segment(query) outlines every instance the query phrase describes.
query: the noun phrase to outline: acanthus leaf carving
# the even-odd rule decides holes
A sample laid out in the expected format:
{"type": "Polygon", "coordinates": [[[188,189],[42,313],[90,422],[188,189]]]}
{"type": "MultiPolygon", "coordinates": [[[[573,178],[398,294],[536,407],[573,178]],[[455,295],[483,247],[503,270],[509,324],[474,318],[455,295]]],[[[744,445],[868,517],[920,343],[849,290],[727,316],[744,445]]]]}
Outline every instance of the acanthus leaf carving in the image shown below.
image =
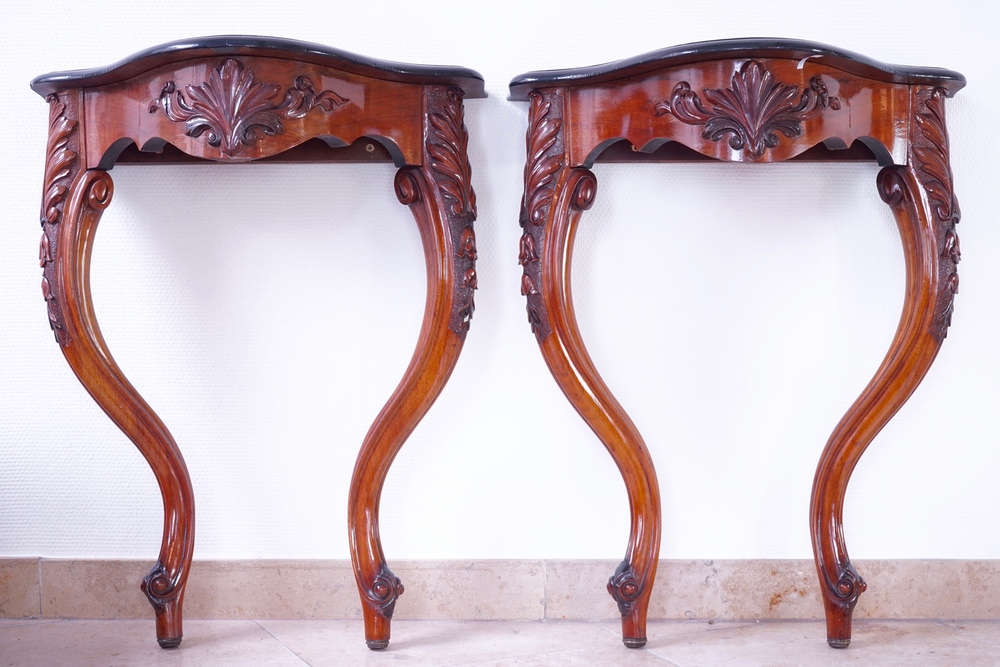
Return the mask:
{"type": "Polygon", "coordinates": [[[68,116],[66,104],[54,94],[48,97],[50,111],[40,219],[42,230],[39,248],[39,262],[43,272],[41,286],[46,307],[48,320],[57,341],[62,347],[69,343],[69,336],[65,329],[61,307],[52,284],[56,280],[54,256],[58,241],[58,230],[73,174],[78,166],[78,154],[70,145],[79,122],[68,116]]]}
{"type": "Polygon", "coordinates": [[[954,191],[953,176],[950,164],[950,147],[945,118],[945,105],[946,91],[940,87],[917,92],[922,105],[918,102],[919,113],[914,114],[913,121],[918,135],[914,137],[913,152],[916,158],[916,173],[930,201],[936,237],[939,243],[939,290],[935,313],[930,332],[940,343],[947,335],[954,310],[954,298],[959,288],[959,278],[957,266],[961,259],[960,245],[956,227],[962,217],[954,191]]]}
{"type": "Polygon", "coordinates": [[[431,166],[439,178],[437,182],[443,198],[450,204],[451,213],[458,217],[470,217],[474,220],[477,216],[476,199],[471,183],[471,168],[468,158],[468,133],[463,121],[462,102],[461,92],[449,87],[441,104],[441,111],[428,114],[428,121],[433,129],[428,139],[427,149],[431,159],[431,166]]]}
{"type": "Polygon", "coordinates": [[[706,109],[697,94],[692,91],[689,83],[682,81],[675,86],[669,99],[655,105],[653,112],[656,116],[668,114],[689,125],[705,125],[702,138],[718,141],[729,135],[728,145],[734,150],[743,150],[750,158],[759,159],[767,149],[776,147],[779,142],[778,132],[791,139],[802,135],[802,123],[820,117],[828,107],[836,110],[840,108],[840,99],[829,95],[827,88],[820,77],[813,77],[796,102],[799,86],[775,82],[773,74],[757,61],[748,59],[732,77],[732,88],[703,90],[706,99],[711,105],[711,110],[706,109]]]}
{"type": "Polygon", "coordinates": [[[527,299],[527,316],[532,331],[540,343],[551,331],[542,296],[539,289],[542,280],[540,256],[545,238],[545,221],[555,193],[555,184],[566,164],[563,136],[563,105],[562,94],[559,90],[533,91],[528,94],[530,102],[528,129],[526,135],[526,162],[524,172],[524,192],[521,203],[520,224],[524,231],[519,242],[518,262],[523,268],[521,292],[527,299]]]}
{"type": "Polygon", "coordinates": [[[527,141],[527,161],[524,173],[524,196],[522,200],[521,213],[522,227],[526,220],[537,226],[544,222],[545,210],[551,201],[554,190],[550,185],[559,169],[563,166],[564,156],[561,150],[552,153],[562,126],[562,118],[551,117],[552,103],[545,101],[540,92],[532,91],[529,95],[531,103],[527,141]]]}
{"type": "Polygon", "coordinates": [[[68,189],[65,183],[60,183],[71,173],[71,169],[77,158],[77,153],[69,149],[69,139],[77,124],[76,120],[67,119],[64,114],[66,105],[60,102],[55,95],[49,97],[50,105],[50,118],[43,191],[42,221],[52,224],[57,223],[60,212],[56,206],[62,202],[68,189]]]}
{"type": "Polygon", "coordinates": [[[211,70],[207,81],[199,85],[186,85],[187,100],[172,80],[165,84],[159,97],[151,102],[148,112],[153,113],[160,109],[170,121],[185,123],[187,135],[196,138],[204,135],[208,144],[221,149],[223,155],[231,158],[239,155],[243,149],[256,143],[262,134],[271,136],[283,133],[282,118],[301,118],[317,107],[329,113],[350,101],[331,91],[316,93],[313,82],[305,75],[298,76],[280,105],[272,100],[280,92],[281,86],[255,81],[253,72],[237,59],[228,57],[219,67],[211,70]]]}
{"type": "Polygon", "coordinates": [[[475,269],[477,253],[474,225],[477,215],[476,196],[472,184],[472,171],[468,156],[468,132],[464,122],[463,91],[453,87],[435,87],[428,91],[427,125],[425,129],[426,173],[431,182],[435,184],[440,195],[451,233],[455,264],[454,270],[457,277],[454,287],[450,329],[464,338],[469,328],[475,309],[474,293],[478,286],[478,279],[475,269]]]}

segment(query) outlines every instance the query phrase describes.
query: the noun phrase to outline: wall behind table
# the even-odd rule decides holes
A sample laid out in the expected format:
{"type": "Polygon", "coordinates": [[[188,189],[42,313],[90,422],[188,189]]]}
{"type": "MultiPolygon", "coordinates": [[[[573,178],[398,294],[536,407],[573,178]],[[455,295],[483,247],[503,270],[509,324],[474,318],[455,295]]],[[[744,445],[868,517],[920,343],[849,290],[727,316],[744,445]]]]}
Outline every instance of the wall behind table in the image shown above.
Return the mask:
{"type": "MultiPolygon", "coordinates": [[[[971,83],[948,106],[964,256],[954,325],[929,377],[863,458],[847,495],[847,534],[853,558],[1000,558],[1000,488],[993,482],[1000,459],[994,428],[999,376],[1000,231],[990,215],[999,180],[990,131],[1000,120],[1000,95],[984,56],[995,10],[986,2],[910,3],[905,11],[866,3],[771,2],[756,8],[731,0],[710,6],[635,2],[625,11],[606,2],[504,3],[471,10],[469,3],[298,3],[277,12],[273,3],[174,3],[159,16],[125,2],[29,4],[10,17],[3,49],[3,188],[7,212],[0,230],[0,277],[5,305],[0,330],[0,556],[153,558],[159,547],[162,510],[154,478],[139,454],[80,387],[51,337],[39,288],[37,215],[48,108],[26,85],[44,71],[100,66],[157,43],[205,34],[265,34],[314,41],[384,59],[472,67],[485,75],[490,98],[466,102],[478,210],[480,292],[470,335],[451,382],[398,457],[385,486],[381,534],[389,558],[617,558],[624,551],[629,520],[624,487],[611,460],[553,383],[526,323],[516,260],[527,104],[506,102],[506,83],[523,70],[591,65],[689,41],[763,34],[821,41],[889,62],[947,67],[963,72],[971,83]]],[[[392,193],[393,166],[117,167],[115,200],[104,216],[93,256],[93,289],[102,329],[121,367],[170,428],[185,455],[197,495],[197,558],[348,558],[344,510],[351,471],[363,435],[406,367],[423,315],[424,271],[416,225],[392,193]]],[[[665,524],[663,558],[809,558],[807,513],[814,466],[830,432],[879,364],[895,329],[903,295],[903,260],[894,222],[875,192],[875,165],[598,165],[599,197],[580,225],[574,286],[582,329],[597,365],[646,438],[659,473],[665,524]]]]}

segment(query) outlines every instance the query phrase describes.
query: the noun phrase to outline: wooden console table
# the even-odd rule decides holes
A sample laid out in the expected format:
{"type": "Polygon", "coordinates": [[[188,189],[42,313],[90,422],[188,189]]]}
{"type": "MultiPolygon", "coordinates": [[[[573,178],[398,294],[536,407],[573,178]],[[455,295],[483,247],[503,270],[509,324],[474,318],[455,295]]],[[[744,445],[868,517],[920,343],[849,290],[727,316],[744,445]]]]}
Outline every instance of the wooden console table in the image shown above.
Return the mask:
{"type": "Polygon", "coordinates": [[[387,567],[379,539],[378,511],[381,488],[394,456],[443,388],[460,354],[474,309],[476,244],[473,223],[476,217],[462,98],[485,98],[482,76],[472,70],[384,62],[310,43],[258,37],[222,36],[175,42],[151,48],[106,68],[46,74],[33,80],[30,87],[49,101],[50,115],[41,215],[42,288],[50,324],[63,354],[86,390],[143,454],[158,480],[164,503],[164,531],[159,559],[141,584],[155,611],[157,642],[166,649],[182,641],[182,604],[194,546],[194,506],[191,482],[180,451],[168,430],[118,368],[101,334],[90,294],[89,268],[93,239],[103,211],[111,202],[114,185],[108,172],[116,163],[245,162],[262,159],[281,162],[392,161],[398,166],[394,189],[400,202],[410,207],[420,231],[427,268],[427,300],[419,342],[404,377],[370,429],[359,454],[351,485],[348,514],[350,546],[364,614],[366,639],[371,649],[388,646],[391,614],[403,586],[387,567]]]}
{"type": "Polygon", "coordinates": [[[522,74],[510,83],[510,99],[530,102],[519,259],[523,267],[521,291],[527,298],[528,319],[549,368],[568,399],[609,450],[625,480],[631,508],[631,532],[625,556],[607,585],[622,615],[623,642],[632,648],[646,644],[646,613],[656,571],[661,531],[659,490],[653,465],[639,432],[600,377],[584,345],[573,310],[569,271],[576,228],[582,212],[593,204],[598,182],[589,168],[596,162],[717,160],[737,162],[772,162],[788,160],[876,159],[883,168],[877,178],[878,193],[894,212],[902,239],[906,265],[906,295],[901,319],[889,352],[867,387],[836,427],[821,456],[814,482],[809,520],[824,602],[829,646],[844,648],[850,643],[852,612],[866,585],[849,560],[842,528],[842,510],[849,477],[868,444],[916,389],[932,363],[949,327],[958,281],[959,243],[955,228],[960,216],[953,190],[944,100],[966,85],[963,75],[943,69],[899,67],[816,43],[778,39],[742,39],[682,45],[599,66],[522,74]]]}

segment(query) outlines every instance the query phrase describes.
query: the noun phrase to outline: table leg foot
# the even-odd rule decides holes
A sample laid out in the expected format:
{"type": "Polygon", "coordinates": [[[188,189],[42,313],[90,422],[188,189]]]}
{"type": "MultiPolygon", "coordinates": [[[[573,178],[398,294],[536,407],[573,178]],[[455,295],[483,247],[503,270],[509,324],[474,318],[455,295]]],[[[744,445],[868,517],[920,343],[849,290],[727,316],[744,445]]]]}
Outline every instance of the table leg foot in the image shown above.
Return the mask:
{"type": "Polygon", "coordinates": [[[182,637],[176,637],[178,638],[164,639],[158,638],[157,641],[159,646],[164,649],[168,649],[175,648],[179,647],[182,641],[182,637]]]}

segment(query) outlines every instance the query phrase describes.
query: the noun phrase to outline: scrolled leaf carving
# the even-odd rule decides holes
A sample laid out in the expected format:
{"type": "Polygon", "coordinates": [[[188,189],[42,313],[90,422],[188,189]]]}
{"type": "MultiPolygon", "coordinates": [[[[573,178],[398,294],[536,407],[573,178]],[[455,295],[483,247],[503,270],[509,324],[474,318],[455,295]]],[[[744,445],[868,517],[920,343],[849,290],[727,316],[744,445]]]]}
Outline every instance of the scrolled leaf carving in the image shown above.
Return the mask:
{"type": "Polygon", "coordinates": [[[331,91],[316,93],[313,82],[305,75],[298,76],[280,104],[275,104],[274,99],[279,93],[282,86],[255,81],[253,72],[237,59],[227,58],[218,68],[211,70],[207,81],[200,85],[186,85],[187,98],[178,90],[173,80],[165,84],[159,97],[150,103],[149,112],[161,111],[171,121],[184,123],[187,135],[195,138],[204,135],[208,144],[221,149],[223,155],[232,158],[237,156],[247,147],[257,143],[262,135],[274,135],[283,133],[282,118],[301,118],[317,107],[329,113],[350,101],[331,91]]]}
{"type": "Polygon", "coordinates": [[[522,227],[526,220],[538,226],[544,221],[545,211],[551,200],[554,191],[551,185],[554,178],[564,161],[564,156],[561,150],[552,151],[556,144],[562,125],[562,118],[552,117],[552,103],[544,100],[543,95],[536,90],[528,94],[531,102],[527,140],[527,161],[524,173],[524,195],[522,200],[521,215],[522,227]]]}
{"type": "Polygon", "coordinates": [[[432,129],[427,145],[428,152],[431,157],[431,166],[438,177],[437,182],[443,198],[448,202],[451,213],[455,216],[476,218],[477,214],[475,193],[471,183],[472,174],[467,152],[468,144],[468,133],[463,121],[462,96],[460,91],[449,87],[440,106],[441,111],[428,114],[428,121],[432,129]]]}
{"type": "Polygon", "coordinates": [[[66,106],[54,95],[49,97],[50,107],[50,117],[43,190],[42,221],[52,224],[57,223],[60,212],[56,206],[63,201],[68,188],[65,181],[77,159],[77,153],[69,148],[69,139],[77,124],[76,120],[67,119],[64,114],[66,106]]]}
{"type": "Polygon", "coordinates": [[[477,216],[476,197],[472,184],[472,171],[468,156],[468,132],[464,122],[463,91],[453,87],[434,87],[427,91],[427,121],[425,129],[425,173],[429,182],[435,184],[450,228],[454,259],[455,279],[449,329],[464,337],[469,328],[475,308],[474,292],[479,287],[475,264],[478,255],[473,224],[477,216]]]}
{"type": "Polygon", "coordinates": [[[950,147],[945,118],[945,90],[941,88],[923,90],[918,93],[917,112],[913,117],[916,134],[913,145],[913,152],[916,158],[916,173],[930,201],[936,236],[939,246],[939,291],[934,319],[930,332],[940,343],[947,335],[954,310],[954,296],[958,293],[959,281],[957,266],[961,259],[960,245],[956,227],[962,217],[954,191],[953,176],[950,164],[950,147]]]}
{"type": "Polygon", "coordinates": [[[702,138],[718,141],[729,135],[728,145],[734,150],[742,150],[753,159],[759,159],[767,149],[776,147],[779,142],[778,132],[791,139],[802,134],[802,123],[820,117],[827,108],[840,109],[840,99],[829,95],[826,86],[819,77],[812,77],[807,88],[799,97],[799,86],[775,82],[773,74],[757,61],[748,59],[732,77],[732,87],[724,89],[704,89],[704,97],[712,107],[708,110],[688,83],[682,81],[675,86],[669,100],[658,103],[652,112],[657,116],[668,114],[689,125],[705,125],[702,138]]]}
{"type": "MultiPolygon", "coordinates": [[[[539,286],[542,282],[540,255],[544,246],[546,218],[553,201],[555,187],[566,162],[563,135],[563,95],[559,90],[535,91],[528,94],[530,102],[528,128],[526,135],[526,162],[524,172],[524,187],[519,222],[524,231],[519,242],[518,262],[523,268],[521,283],[521,294],[527,297],[526,311],[530,327],[539,342],[545,339],[551,331],[539,286]]],[[[573,196],[573,203],[584,205],[591,192],[585,188],[573,196]]]]}
{"type": "Polygon", "coordinates": [[[66,104],[56,95],[49,95],[50,112],[40,219],[42,234],[39,246],[39,260],[43,273],[41,285],[50,326],[58,343],[63,346],[69,342],[69,337],[65,329],[61,307],[52,284],[57,279],[55,273],[55,250],[58,243],[58,230],[70,185],[79,162],[77,152],[73,149],[72,144],[78,121],[68,116],[66,104]]]}

